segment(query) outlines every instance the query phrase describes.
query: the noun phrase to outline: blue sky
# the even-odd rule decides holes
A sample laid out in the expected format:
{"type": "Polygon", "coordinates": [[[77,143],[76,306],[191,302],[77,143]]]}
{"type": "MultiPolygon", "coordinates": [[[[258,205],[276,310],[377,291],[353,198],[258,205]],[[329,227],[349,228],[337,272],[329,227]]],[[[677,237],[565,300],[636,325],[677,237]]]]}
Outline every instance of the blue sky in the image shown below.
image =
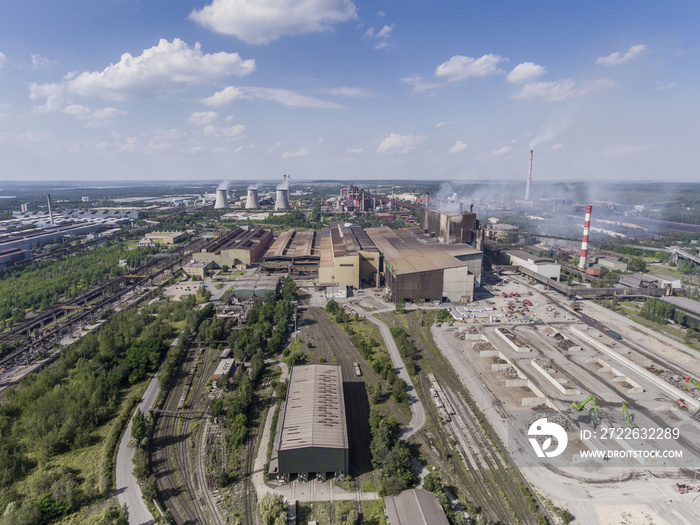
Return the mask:
{"type": "Polygon", "coordinates": [[[700,3],[693,1],[536,1],[240,0],[4,0],[0,20],[0,180],[61,180],[187,179],[272,180],[287,172],[293,179],[496,180],[525,179],[530,148],[534,148],[533,180],[648,180],[699,181],[700,3]]]}

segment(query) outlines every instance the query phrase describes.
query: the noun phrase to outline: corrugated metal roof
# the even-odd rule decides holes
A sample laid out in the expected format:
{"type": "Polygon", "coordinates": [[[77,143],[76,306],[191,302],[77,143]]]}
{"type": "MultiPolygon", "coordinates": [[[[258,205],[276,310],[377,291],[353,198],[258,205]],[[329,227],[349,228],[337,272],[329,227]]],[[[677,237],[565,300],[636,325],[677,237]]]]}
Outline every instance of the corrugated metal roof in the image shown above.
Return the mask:
{"type": "Polygon", "coordinates": [[[384,498],[386,509],[386,513],[389,525],[449,525],[447,518],[435,495],[422,489],[411,489],[403,492],[397,496],[388,496],[384,498]]]}
{"type": "Polygon", "coordinates": [[[388,227],[384,226],[365,230],[369,237],[383,254],[384,258],[395,271],[402,274],[440,270],[445,268],[466,267],[468,263],[456,258],[460,256],[478,254],[479,251],[466,244],[441,244],[435,239],[424,234],[420,228],[393,230],[388,227]]]}
{"type": "Polygon", "coordinates": [[[285,450],[312,447],[335,448],[348,448],[347,434],[341,370],[339,366],[331,365],[300,365],[292,368],[290,377],[279,450],[285,450]]]}

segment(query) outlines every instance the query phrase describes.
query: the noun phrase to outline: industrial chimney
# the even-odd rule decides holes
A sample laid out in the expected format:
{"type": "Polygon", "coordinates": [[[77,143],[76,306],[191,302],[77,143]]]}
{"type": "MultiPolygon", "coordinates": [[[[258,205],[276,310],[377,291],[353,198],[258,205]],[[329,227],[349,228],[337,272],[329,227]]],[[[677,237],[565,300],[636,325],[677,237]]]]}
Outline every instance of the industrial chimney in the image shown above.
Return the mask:
{"type": "Polygon", "coordinates": [[[530,201],[531,183],[532,168],[533,158],[533,150],[530,150],[529,161],[529,166],[525,195],[525,201],[530,201]]]}
{"type": "Polygon", "coordinates": [[[584,224],[583,238],[582,241],[580,259],[578,267],[583,270],[585,270],[587,266],[587,259],[588,243],[592,205],[587,205],[586,210],[584,224]]]}
{"type": "Polygon", "coordinates": [[[216,199],[214,209],[224,209],[228,208],[227,190],[223,188],[217,188],[216,193],[216,199]]]}
{"type": "Polygon", "coordinates": [[[48,211],[49,215],[49,221],[52,226],[54,225],[53,214],[52,215],[51,199],[50,194],[47,194],[48,211]]]}
{"type": "Polygon", "coordinates": [[[258,192],[256,188],[248,188],[247,199],[245,207],[247,209],[259,209],[258,192]]]}

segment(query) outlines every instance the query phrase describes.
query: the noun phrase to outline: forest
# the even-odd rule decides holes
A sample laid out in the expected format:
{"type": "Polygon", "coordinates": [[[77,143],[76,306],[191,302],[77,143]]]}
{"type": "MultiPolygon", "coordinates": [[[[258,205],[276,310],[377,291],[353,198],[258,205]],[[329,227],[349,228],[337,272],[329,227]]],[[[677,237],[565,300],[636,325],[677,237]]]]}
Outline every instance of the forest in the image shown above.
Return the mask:
{"type": "MultiPolygon", "coordinates": [[[[15,389],[8,392],[0,408],[0,503],[0,509],[7,509],[0,521],[1,525],[41,524],[74,512],[82,507],[104,499],[113,487],[113,458],[120,433],[102,431],[116,420],[127,390],[157,370],[175,333],[172,319],[188,317],[187,303],[157,302],[150,306],[128,309],[116,315],[96,333],[88,335],[64,350],[55,364],[22,380],[15,389]],[[64,465],[64,459],[72,454],[92,447],[99,451],[99,469],[94,474],[95,465],[86,465],[80,468],[64,465]]],[[[116,518],[108,523],[116,522],[121,511],[113,510],[116,518]]],[[[192,320],[196,324],[199,320],[195,313],[192,320]]]]}
{"type": "Polygon", "coordinates": [[[109,278],[128,272],[128,268],[138,266],[148,254],[154,253],[155,249],[143,248],[130,250],[124,242],[114,243],[108,242],[101,246],[60,259],[37,263],[24,268],[5,271],[0,280],[0,327],[21,321],[29,311],[49,309],[62,298],[71,298],[109,278]],[[127,267],[119,267],[119,259],[127,259],[127,267]]]}

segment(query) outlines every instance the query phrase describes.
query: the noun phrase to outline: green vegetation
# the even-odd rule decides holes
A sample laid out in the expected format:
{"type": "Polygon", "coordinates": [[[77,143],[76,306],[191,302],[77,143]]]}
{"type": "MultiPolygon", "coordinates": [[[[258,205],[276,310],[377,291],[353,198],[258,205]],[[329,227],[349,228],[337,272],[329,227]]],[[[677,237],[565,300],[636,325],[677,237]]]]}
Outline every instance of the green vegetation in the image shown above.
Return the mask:
{"type": "Polygon", "coordinates": [[[86,289],[98,284],[107,278],[116,277],[128,270],[118,265],[119,259],[126,259],[129,267],[137,266],[144,256],[153,252],[145,249],[128,250],[124,243],[106,245],[73,255],[64,259],[33,264],[23,269],[6,271],[0,282],[0,325],[11,324],[22,321],[27,311],[47,309],[52,306],[61,298],[73,298],[86,289]]]}
{"type": "Polygon", "coordinates": [[[379,494],[383,496],[397,494],[408,488],[412,488],[417,484],[417,480],[411,469],[411,456],[407,445],[396,438],[400,425],[393,417],[381,415],[377,410],[373,408],[370,417],[370,424],[372,439],[370,447],[372,455],[372,465],[380,471],[379,480],[379,494]]]}
{"type": "Polygon", "coordinates": [[[417,349],[413,341],[405,330],[398,326],[393,326],[390,330],[393,338],[397,345],[400,354],[404,361],[406,369],[410,376],[415,376],[417,372],[416,360],[418,356],[417,349]]]}
{"type": "Polygon", "coordinates": [[[284,498],[280,495],[274,495],[271,493],[266,493],[261,499],[257,507],[258,512],[261,516],[265,525],[287,525],[287,507],[284,502],[284,498]]]}
{"type": "Polygon", "coordinates": [[[666,323],[668,319],[673,319],[674,311],[673,305],[666,302],[655,299],[647,299],[639,312],[641,316],[645,318],[661,324],[666,323]]]}
{"type": "Polygon", "coordinates": [[[14,390],[10,390],[0,408],[0,485],[0,508],[5,509],[12,504],[0,523],[43,523],[72,513],[84,506],[102,499],[113,486],[113,456],[122,429],[140,396],[130,399],[115,419],[127,391],[157,369],[173,333],[172,325],[164,319],[165,315],[174,313],[172,305],[160,302],[140,309],[128,309],[116,315],[95,334],[91,334],[64,350],[56,364],[34,375],[27,376],[14,390]],[[68,465],[73,454],[90,450],[103,451],[102,459],[68,465]],[[102,470],[98,479],[91,473],[98,464],[102,470]],[[105,431],[112,420],[111,430],[105,431]]]}

